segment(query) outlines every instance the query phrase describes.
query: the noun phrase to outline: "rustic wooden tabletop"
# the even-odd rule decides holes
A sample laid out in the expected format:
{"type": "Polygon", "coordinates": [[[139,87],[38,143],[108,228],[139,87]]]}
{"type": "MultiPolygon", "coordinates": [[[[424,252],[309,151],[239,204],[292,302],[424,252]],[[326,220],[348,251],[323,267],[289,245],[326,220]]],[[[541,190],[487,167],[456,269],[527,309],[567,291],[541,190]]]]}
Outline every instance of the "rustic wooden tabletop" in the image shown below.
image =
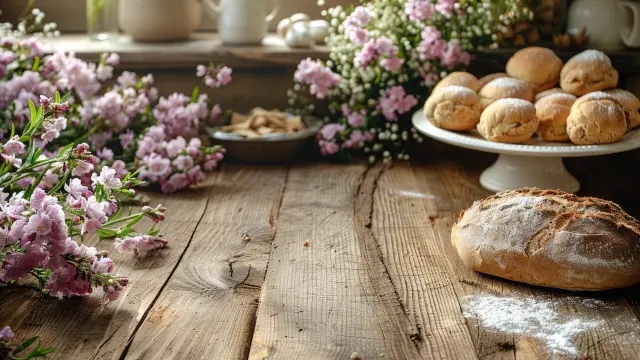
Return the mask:
{"type": "MultiPolygon", "coordinates": [[[[248,166],[227,164],[200,188],[176,195],[152,195],[153,202],[166,204],[170,211],[162,228],[166,238],[171,240],[171,247],[143,261],[111,251],[122,275],[128,276],[132,283],[119,301],[103,306],[102,294],[60,302],[27,288],[0,288],[0,320],[12,326],[21,339],[39,335],[43,344],[57,348],[52,359],[406,359],[541,359],[545,358],[636,359],[640,356],[640,292],[635,288],[599,293],[571,293],[523,285],[475,273],[464,267],[450,243],[449,232],[460,211],[489,194],[478,185],[478,173],[496,157],[459,150],[453,154],[434,154],[427,162],[399,163],[391,167],[335,164],[316,162],[274,166],[248,166]]],[[[614,156],[567,160],[567,167],[582,181],[584,195],[598,196],[619,202],[631,215],[640,216],[640,195],[637,184],[639,151],[614,156]]],[[[98,247],[113,250],[110,242],[102,242],[98,247]]]]}

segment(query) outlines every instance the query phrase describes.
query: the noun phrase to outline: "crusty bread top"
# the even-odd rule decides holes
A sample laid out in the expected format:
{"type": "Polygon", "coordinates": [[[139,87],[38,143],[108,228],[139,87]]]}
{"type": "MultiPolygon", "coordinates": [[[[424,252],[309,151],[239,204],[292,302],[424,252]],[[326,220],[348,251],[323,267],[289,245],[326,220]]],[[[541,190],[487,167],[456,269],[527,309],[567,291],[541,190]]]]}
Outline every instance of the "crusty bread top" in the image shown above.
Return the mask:
{"type": "Polygon", "coordinates": [[[476,271],[530,284],[573,290],[603,290],[631,286],[640,282],[640,223],[621,209],[617,204],[596,198],[580,197],[559,191],[525,188],[499,193],[474,203],[470,208],[462,212],[451,233],[452,243],[465,265],[476,271]]]}
{"type": "Polygon", "coordinates": [[[561,88],[557,87],[555,88],[554,88],[546,90],[540,92],[535,95],[535,101],[538,101],[543,98],[550,95],[558,93],[565,93],[561,88]]]}
{"type": "Polygon", "coordinates": [[[467,72],[463,72],[453,72],[445,77],[433,88],[432,93],[439,91],[446,87],[454,85],[466,87],[474,91],[474,92],[478,92],[481,86],[479,81],[474,75],[467,72]]]}
{"type": "Polygon", "coordinates": [[[545,106],[551,104],[557,104],[566,106],[571,107],[577,99],[577,97],[573,95],[565,93],[556,93],[546,96],[539,100],[535,104],[536,108],[545,106]]]}
{"type": "Polygon", "coordinates": [[[483,76],[479,81],[482,89],[482,87],[483,87],[490,82],[498,78],[506,77],[510,76],[506,73],[494,73],[483,76]]]}
{"type": "Polygon", "coordinates": [[[561,59],[555,55],[553,51],[547,48],[539,47],[527,47],[516,52],[508,61],[506,67],[506,71],[510,76],[533,83],[538,87],[543,86],[538,90],[545,90],[552,87],[558,83],[563,63],[561,59]]]}
{"type": "Polygon", "coordinates": [[[617,84],[619,75],[616,69],[612,66],[610,58],[602,52],[597,50],[586,50],[570,58],[561,70],[561,86],[563,90],[574,93],[576,95],[582,95],[588,91],[600,90],[613,87],[617,84]]]}
{"type": "Polygon", "coordinates": [[[425,104],[425,114],[428,118],[432,118],[437,105],[445,101],[450,101],[456,104],[471,106],[475,105],[478,101],[477,94],[472,90],[466,87],[454,85],[452,85],[440,89],[439,91],[433,93],[427,100],[425,104]]]}

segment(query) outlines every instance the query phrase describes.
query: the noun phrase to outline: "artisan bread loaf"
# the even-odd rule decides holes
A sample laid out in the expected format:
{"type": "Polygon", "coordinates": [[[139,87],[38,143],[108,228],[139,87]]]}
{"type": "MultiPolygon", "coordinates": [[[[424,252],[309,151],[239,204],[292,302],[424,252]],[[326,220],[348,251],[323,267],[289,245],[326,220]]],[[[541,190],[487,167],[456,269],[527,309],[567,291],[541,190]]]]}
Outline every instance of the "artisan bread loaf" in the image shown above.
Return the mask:
{"type": "Polygon", "coordinates": [[[498,78],[506,77],[510,76],[506,73],[504,73],[500,72],[501,73],[494,73],[486,75],[479,79],[479,81],[481,86],[480,88],[484,87],[485,85],[494,80],[498,78]]]}
{"type": "Polygon", "coordinates": [[[477,92],[479,91],[481,86],[479,80],[472,74],[465,72],[460,71],[458,72],[453,72],[445,77],[433,88],[432,93],[435,93],[440,90],[449,86],[456,85],[465,87],[477,92]]]}
{"type": "Polygon", "coordinates": [[[550,89],[543,91],[540,92],[535,95],[535,100],[536,102],[545,97],[553,94],[560,93],[566,93],[560,88],[554,88],[550,89]]]}
{"type": "Polygon", "coordinates": [[[605,54],[597,50],[585,50],[571,58],[562,68],[560,82],[561,88],[566,92],[579,96],[584,95],[588,93],[616,87],[619,75],[615,68],[612,65],[610,58],[605,54]]]}
{"type": "Polygon", "coordinates": [[[466,131],[471,130],[476,127],[480,119],[481,109],[476,93],[468,88],[454,85],[443,88],[431,95],[425,104],[425,116],[435,125],[441,128],[456,131],[466,131]]]}
{"type": "Polygon", "coordinates": [[[473,270],[507,279],[536,285],[573,290],[603,290],[630,286],[640,282],[640,223],[614,203],[596,198],[580,197],[558,191],[525,188],[496,194],[473,204],[470,208],[462,213],[452,230],[451,239],[463,262],[473,270]]]}
{"type": "Polygon", "coordinates": [[[555,93],[542,98],[535,103],[536,113],[540,123],[536,132],[544,141],[566,141],[570,140],[566,130],[566,125],[567,119],[570,113],[571,107],[577,98],[573,95],[565,93],[555,93]]]}
{"type": "Polygon", "coordinates": [[[518,51],[509,59],[506,65],[506,72],[512,77],[532,83],[535,87],[536,92],[543,91],[552,88],[559,82],[561,69],[563,68],[563,62],[553,51],[547,48],[539,47],[526,47],[518,51]]]}

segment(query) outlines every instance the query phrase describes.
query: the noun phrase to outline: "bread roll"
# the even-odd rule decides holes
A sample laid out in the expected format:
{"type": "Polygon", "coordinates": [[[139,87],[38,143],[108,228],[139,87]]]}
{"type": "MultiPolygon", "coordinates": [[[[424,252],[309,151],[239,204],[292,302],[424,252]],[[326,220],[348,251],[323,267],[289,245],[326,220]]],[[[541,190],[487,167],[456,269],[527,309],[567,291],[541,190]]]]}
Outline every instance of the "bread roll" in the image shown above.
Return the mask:
{"type": "Polygon", "coordinates": [[[495,79],[504,77],[508,77],[510,76],[506,73],[494,73],[485,76],[479,79],[480,84],[481,86],[480,88],[484,87],[485,85],[495,79]]]}
{"type": "Polygon", "coordinates": [[[571,112],[567,120],[567,132],[572,142],[576,144],[586,145],[593,144],[605,144],[614,142],[620,139],[625,133],[627,129],[627,124],[622,106],[610,95],[599,91],[590,93],[581,97],[572,105],[571,112]]]}
{"type": "Polygon", "coordinates": [[[560,93],[566,93],[560,88],[554,88],[550,89],[543,91],[540,92],[535,95],[535,100],[536,102],[545,97],[553,94],[560,93]]]}
{"type": "Polygon", "coordinates": [[[540,122],[536,132],[544,141],[570,141],[569,137],[566,131],[566,122],[570,112],[572,104],[576,101],[576,97],[570,94],[562,93],[556,93],[545,97],[536,102],[536,114],[540,122]]]}
{"type": "Polygon", "coordinates": [[[453,85],[461,86],[466,87],[474,91],[474,92],[478,92],[481,88],[480,83],[477,78],[473,75],[467,72],[452,72],[444,78],[433,88],[432,93],[434,93],[443,88],[453,85]]]}
{"type": "Polygon", "coordinates": [[[538,92],[552,88],[559,82],[561,70],[563,66],[562,60],[550,49],[541,47],[527,47],[516,52],[508,61],[506,67],[506,72],[512,77],[520,79],[532,83],[535,87],[536,92],[538,92]]]}
{"type": "Polygon", "coordinates": [[[479,123],[477,127],[478,132],[489,141],[505,143],[521,143],[529,139],[534,133],[538,127],[539,121],[536,115],[536,110],[533,104],[525,100],[519,99],[509,98],[507,99],[500,99],[490,105],[482,112],[479,123]]]}
{"type": "Polygon", "coordinates": [[[625,118],[627,123],[627,130],[630,130],[640,125],[640,100],[632,93],[628,91],[620,89],[614,89],[612,90],[607,90],[606,93],[610,94],[623,108],[625,114],[625,118]]]}
{"type": "Polygon", "coordinates": [[[532,102],[534,101],[534,94],[532,86],[526,81],[508,77],[502,77],[491,81],[481,89],[479,93],[478,93],[481,105],[485,108],[497,100],[507,98],[517,98],[532,102]]]}
{"type": "Polygon", "coordinates": [[[586,50],[572,57],[565,65],[562,69],[560,83],[562,89],[566,92],[579,96],[584,95],[588,93],[616,87],[618,80],[618,72],[613,68],[610,58],[605,54],[597,50],[586,50]]]}
{"type": "Polygon", "coordinates": [[[435,125],[441,128],[457,131],[466,131],[474,129],[479,121],[482,110],[475,92],[465,87],[453,85],[443,88],[431,95],[425,104],[425,116],[435,125]]]}
{"type": "Polygon", "coordinates": [[[451,240],[462,260],[467,266],[476,271],[529,284],[572,290],[603,290],[631,286],[640,281],[640,223],[614,203],[596,198],[581,197],[557,191],[524,188],[500,193],[476,202],[468,209],[462,213],[452,229],[451,240]]]}

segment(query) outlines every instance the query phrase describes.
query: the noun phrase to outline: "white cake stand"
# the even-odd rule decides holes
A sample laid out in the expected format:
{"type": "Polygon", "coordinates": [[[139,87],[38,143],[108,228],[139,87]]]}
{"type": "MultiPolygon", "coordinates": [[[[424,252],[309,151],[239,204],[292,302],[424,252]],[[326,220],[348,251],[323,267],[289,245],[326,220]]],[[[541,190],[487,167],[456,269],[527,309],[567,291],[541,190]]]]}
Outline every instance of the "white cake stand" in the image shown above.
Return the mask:
{"type": "Polygon", "coordinates": [[[496,162],[484,171],[480,177],[480,184],[488,190],[496,192],[516,189],[524,187],[535,187],[545,189],[557,189],[572,193],[578,192],[580,186],[579,182],[567,170],[562,162],[562,157],[579,157],[601,155],[623,152],[640,147],[640,129],[636,129],[629,132],[618,142],[604,145],[577,145],[569,143],[561,143],[547,142],[533,138],[522,144],[508,144],[492,142],[485,139],[476,131],[459,133],[438,128],[425,118],[422,108],[413,115],[412,121],[415,127],[420,133],[437,140],[460,147],[481,151],[500,154],[496,162]]]}

